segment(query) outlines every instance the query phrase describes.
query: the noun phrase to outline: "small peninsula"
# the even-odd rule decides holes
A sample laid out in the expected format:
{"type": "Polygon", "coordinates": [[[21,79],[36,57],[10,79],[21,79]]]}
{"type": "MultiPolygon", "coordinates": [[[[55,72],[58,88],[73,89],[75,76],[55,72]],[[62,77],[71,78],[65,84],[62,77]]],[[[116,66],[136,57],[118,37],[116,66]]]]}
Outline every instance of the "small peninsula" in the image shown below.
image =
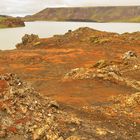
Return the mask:
{"type": "Polygon", "coordinates": [[[24,21],[22,21],[22,19],[18,17],[14,17],[2,15],[0,15],[0,28],[7,28],[20,27],[24,27],[25,25],[24,21]]]}

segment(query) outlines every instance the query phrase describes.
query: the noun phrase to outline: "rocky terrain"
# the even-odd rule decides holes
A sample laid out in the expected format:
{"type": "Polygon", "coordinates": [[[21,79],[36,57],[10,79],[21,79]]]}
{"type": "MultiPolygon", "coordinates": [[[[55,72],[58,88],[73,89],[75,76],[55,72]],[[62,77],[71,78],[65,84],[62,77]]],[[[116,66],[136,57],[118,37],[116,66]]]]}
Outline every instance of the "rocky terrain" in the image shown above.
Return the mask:
{"type": "Polygon", "coordinates": [[[138,6],[113,6],[109,7],[107,6],[103,7],[99,6],[101,7],[78,7],[52,8],[47,8],[33,15],[26,16],[24,19],[26,21],[44,20],[51,21],[76,21],[95,22],[140,22],[140,7],[138,6]]]}
{"type": "Polygon", "coordinates": [[[0,15],[0,28],[8,28],[17,27],[21,27],[25,26],[24,22],[19,18],[16,18],[8,16],[4,16],[0,15]]]}
{"type": "Polygon", "coordinates": [[[85,27],[72,31],[70,30],[63,35],[55,35],[50,38],[40,38],[36,35],[23,35],[22,42],[16,45],[17,49],[6,51],[0,51],[0,124],[0,139],[5,140],[27,140],[38,140],[48,140],[113,140],[140,140],[140,55],[140,32],[119,34],[115,33],[104,32],[85,27]]]}
{"type": "Polygon", "coordinates": [[[69,126],[67,125],[74,125],[72,129],[75,129],[80,126],[80,119],[77,118],[64,112],[59,109],[59,105],[57,102],[50,99],[44,96],[45,97],[42,96],[32,88],[29,84],[22,81],[14,74],[8,73],[10,74],[5,74],[0,76],[1,87],[0,102],[1,105],[0,110],[0,125],[1,123],[0,131],[0,139],[9,140],[26,140],[24,139],[32,140],[30,139],[36,140],[40,139],[53,140],[63,140],[64,136],[69,138],[65,138],[68,140],[71,136],[67,136],[67,132],[63,131],[63,127],[66,127],[68,132],[71,129],[67,127],[69,126]],[[62,123],[64,125],[61,127],[62,123]]]}

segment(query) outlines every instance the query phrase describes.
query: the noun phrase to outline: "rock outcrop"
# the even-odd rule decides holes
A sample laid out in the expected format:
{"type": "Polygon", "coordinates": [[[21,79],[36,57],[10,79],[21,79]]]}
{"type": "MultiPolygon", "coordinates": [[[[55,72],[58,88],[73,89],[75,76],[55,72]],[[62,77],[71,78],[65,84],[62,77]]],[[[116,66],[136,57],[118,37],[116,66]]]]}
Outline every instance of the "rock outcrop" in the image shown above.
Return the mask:
{"type": "Polygon", "coordinates": [[[137,54],[136,56],[135,52],[131,51],[129,51],[125,53],[122,58],[125,60],[133,59],[137,58],[137,54]]]}
{"type": "MultiPolygon", "coordinates": [[[[108,48],[110,46],[117,46],[121,45],[126,46],[131,45],[133,46],[140,45],[139,39],[140,34],[139,32],[127,34],[121,34],[123,35],[116,33],[104,32],[87,27],[82,27],[73,31],[69,30],[65,34],[61,35],[54,35],[53,37],[47,38],[38,38],[37,35],[27,35],[23,36],[22,41],[23,42],[18,44],[15,46],[19,49],[22,49],[27,48],[25,49],[43,48],[41,49],[48,48],[71,48],[72,45],[73,47],[74,48],[81,48],[81,47],[86,49],[87,47],[90,48],[97,46],[103,46],[108,48]]],[[[114,48],[109,48],[112,49],[114,48]]]]}
{"type": "Polygon", "coordinates": [[[22,38],[22,42],[16,45],[16,48],[19,49],[28,49],[35,48],[36,45],[40,44],[38,35],[32,34],[31,35],[25,34],[22,38]]]}
{"type": "Polygon", "coordinates": [[[92,66],[88,68],[80,68],[72,69],[70,72],[65,75],[64,80],[73,79],[94,79],[98,78],[102,79],[106,81],[114,82],[120,84],[126,85],[135,89],[139,91],[140,91],[140,81],[134,80],[136,79],[131,79],[127,77],[125,77],[122,75],[128,71],[131,71],[140,70],[140,62],[137,56],[134,52],[128,51],[123,55],[122,60],[120,60],[117,64],[117,62],[101,60],[96,63],[92,66]],[[136,59],[133,59],[134,58],[136,59]]]}
{"type": "MultiPolygon", "coordinates": [[[[65,113],[59,109],[59,104],[55,101],[54,101],[47,97],[43,96],[39,93],[34,90],[28,83],[22,81],[14,74],[7,74],[3,75],[0,75],[0,82],[4,84],[5,86],[6,84],[5,89],[0,91],[0,125],[1,123],[0,132],[0,139],[11,140],[30,140],[43,140],[41,139],[50,140],[64,140],[63,135],[60,134],[63,132],[61,126],[60,128],[60,120],[58,119],[63,119],[61,122],[64,122],[63,126],[65,126],[68,121],[70,125],[70,123],[74,123],[76,128],[78,124],[79,123],[75,123],[76,119],[76,117],[74,121],[72,116],[65,113]]],[[[1,85],[3,84],[0,84],[1,89],[1,85]]]]}

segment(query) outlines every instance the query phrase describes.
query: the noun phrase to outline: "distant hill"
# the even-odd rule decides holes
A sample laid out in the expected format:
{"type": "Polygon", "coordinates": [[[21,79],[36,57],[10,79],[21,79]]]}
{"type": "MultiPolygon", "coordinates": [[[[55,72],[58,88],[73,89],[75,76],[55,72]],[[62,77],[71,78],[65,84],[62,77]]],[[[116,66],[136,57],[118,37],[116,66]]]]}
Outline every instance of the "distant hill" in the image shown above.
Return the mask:
{"type": "Polygon", "coordinates": [[[24,21],[21,20],[21,18],[17,18],[9,16],[1,15],[0,16],[0,28],[6,28],[19,27],[25,26],[24,21]]]}
{"type": "Polygon", "coordinates": [[[26,21],[42,20],[55,21],[87,21],[106,22],[140,22],[140,6],[116,6],[112,7],[83,7],[65,8],[47,8],[41,11],[40,12],[30,16],[27,16],[23,19],[26,21]]]}

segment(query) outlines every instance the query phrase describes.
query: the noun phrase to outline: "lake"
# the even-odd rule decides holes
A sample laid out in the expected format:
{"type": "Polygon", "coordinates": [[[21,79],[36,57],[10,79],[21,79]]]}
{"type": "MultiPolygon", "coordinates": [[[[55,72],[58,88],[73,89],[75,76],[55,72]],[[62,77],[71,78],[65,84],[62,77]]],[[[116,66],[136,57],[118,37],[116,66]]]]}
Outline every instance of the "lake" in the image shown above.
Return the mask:
{"type": "Polygon", "coordinates": [[[16,44],[22,41],[21,40],[21,39],[24,34],[38,34],[40,38],[45,38],[50,37],[56,34],[63,34],[69,30],[69,29],[73,30],[78,28],[81,27],[90,27],[98,30],[105,31],[121,33],[128,32],[133,32],[140,31],[140,24],[138,23],[102,23],[84,22],[55,22],[41,21],[38,21],[34,22],[26,22],[26,27],[13,28],[1,29],[0,30],[0,50],[5,50],[14,49],[16,44]]]}

